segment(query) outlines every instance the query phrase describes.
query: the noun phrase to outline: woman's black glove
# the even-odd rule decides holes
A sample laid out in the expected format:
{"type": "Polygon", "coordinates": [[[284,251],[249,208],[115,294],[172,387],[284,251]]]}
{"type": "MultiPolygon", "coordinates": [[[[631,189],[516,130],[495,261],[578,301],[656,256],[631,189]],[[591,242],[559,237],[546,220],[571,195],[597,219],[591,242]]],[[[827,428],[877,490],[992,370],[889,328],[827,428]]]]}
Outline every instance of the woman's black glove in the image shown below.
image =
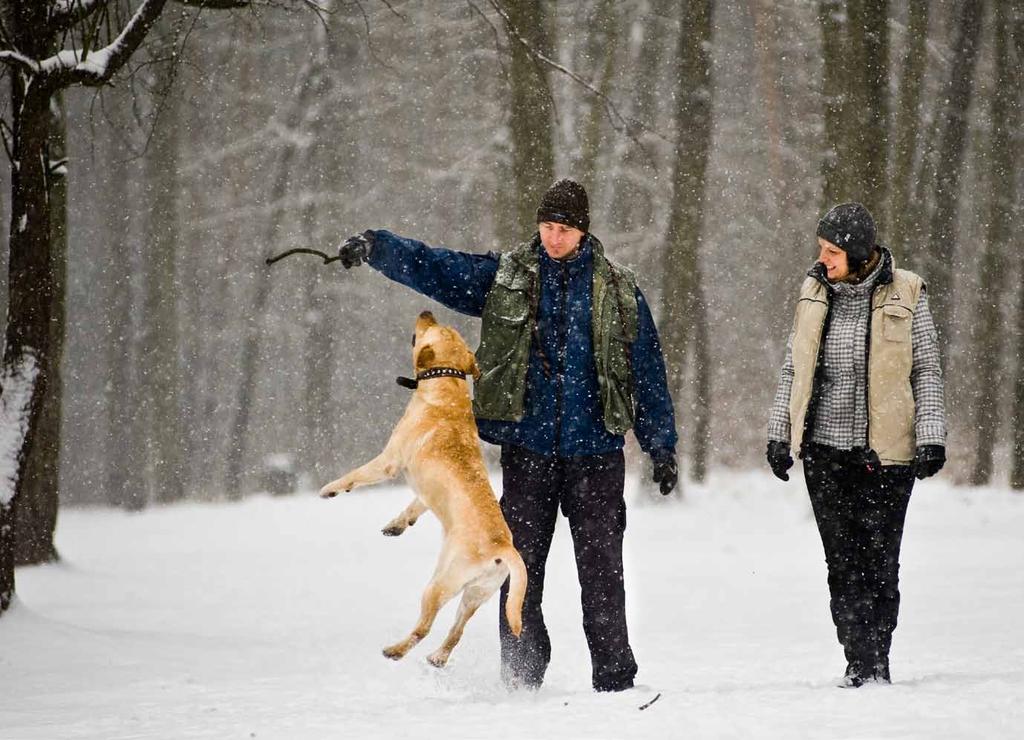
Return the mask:
{"type": "Polygon", "coordinates": [[[367,260],[369,254],[373,247],[373,241],[374,233],[371,231],[366,231],[361,234],[355,235],[348,238],[339,248],[338,252],[341,263],[347,269],[360,265],[367,260]]]}
{"type": "Polygon", "coordinates": [[[678,476],[678,469],[674,451],[670,449],[658,449],[651,453],[653,465],[653,481],[659,484],[661,495],[668,495],[677,484],[678,476]]]}
{"type": "Polygon", "coordinates": [[[789,443],[775,440],[769,440],[767,446],[766,457],[774,475],[781,480],[785,481],[789,481],[788,469],[794,464],[789,443]]]}
{"type": "Polygon", "coordinates": [[[925,445],[917,447],[914,460],[912,466],[913,472],[918,480],[935,475],[943,467],[946,460],[945,450],[944,446],[938,445],[925,445]]]}

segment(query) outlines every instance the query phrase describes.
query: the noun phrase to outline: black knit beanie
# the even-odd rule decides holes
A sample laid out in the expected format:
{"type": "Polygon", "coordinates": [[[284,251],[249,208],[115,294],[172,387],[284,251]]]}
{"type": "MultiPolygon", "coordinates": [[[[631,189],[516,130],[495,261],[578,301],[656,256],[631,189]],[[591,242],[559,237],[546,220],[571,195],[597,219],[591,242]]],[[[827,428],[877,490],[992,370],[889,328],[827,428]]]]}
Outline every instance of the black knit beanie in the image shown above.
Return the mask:
{"type": "Polygon", "coordinates": [[[832,208],[822,217],[817,226],[816,235],[830,242],[845,251],[851,266],[856,267],[868,260],[875,245],[876,230],[873,218],[867,208],[859,203],[852,202],[837,205],[832,208]]]}
{"type": "Polygon", "coordinates": [[[556,182],[544,193],[537,211],[537,223],[546,221],[564,224],[587,232],[589,228],[589,206],[587,193],[582,185],[570,179],[561,179],[556,182]]]}

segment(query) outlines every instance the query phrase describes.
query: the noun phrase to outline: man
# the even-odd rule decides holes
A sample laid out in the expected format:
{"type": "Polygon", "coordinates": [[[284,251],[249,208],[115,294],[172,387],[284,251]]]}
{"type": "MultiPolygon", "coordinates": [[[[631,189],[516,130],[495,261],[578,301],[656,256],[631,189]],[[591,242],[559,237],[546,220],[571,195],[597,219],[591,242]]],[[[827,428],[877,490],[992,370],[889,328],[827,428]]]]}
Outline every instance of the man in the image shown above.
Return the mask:
{"type": "Polygon", "coordinates": [[[623,436],[630,427],[654,463],[653,478],[667,495],[677,482],[675,420],[660,347],[652,316],[632,273],[606,259],[601,241],[589,233],[588,195],[580,184],[567,179],[556,182],[544,195],[537,213],[538,232],[528,241],[505,253],[480,255],[435,248],[379,229],[351,237],[340,248],[341,262],[347,269],[365,262],[384,275],[465,314],[482,317],[481,341],[476,358],[482,374],[474,389],[474,409],[481,438],[502,448],[503,491],[501,507],[529,573],[521,638],[512,637],[504,617],[507,583],[501,590],[500,628],[503,681],[510,687],[540,687],[550,658],[550,644],[541,609],[545,566],[559,507],[570,523],[581,589],[584,628],[591,654],[593,687],[600,692],[631,688],[637,667],[627,637],[621,544],[625,527],[623,436]]]}

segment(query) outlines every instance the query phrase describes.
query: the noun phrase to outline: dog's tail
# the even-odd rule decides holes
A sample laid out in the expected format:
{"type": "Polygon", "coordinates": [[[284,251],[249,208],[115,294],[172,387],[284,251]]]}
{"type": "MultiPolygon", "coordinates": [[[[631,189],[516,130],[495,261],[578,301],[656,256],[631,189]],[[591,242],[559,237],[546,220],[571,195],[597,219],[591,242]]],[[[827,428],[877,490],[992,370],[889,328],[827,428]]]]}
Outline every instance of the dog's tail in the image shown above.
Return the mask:
{"type": "Polygon", "coordinates": [[[525,565],[521,557],[514,547],[509,546],[503,554],[510,571],[510,585],[505,608],[507,620],[511,631],[517,638],[520,634],[522,629],[522,619],[521,612],[524,601],[527,582],[527,573],[525,565]]]}

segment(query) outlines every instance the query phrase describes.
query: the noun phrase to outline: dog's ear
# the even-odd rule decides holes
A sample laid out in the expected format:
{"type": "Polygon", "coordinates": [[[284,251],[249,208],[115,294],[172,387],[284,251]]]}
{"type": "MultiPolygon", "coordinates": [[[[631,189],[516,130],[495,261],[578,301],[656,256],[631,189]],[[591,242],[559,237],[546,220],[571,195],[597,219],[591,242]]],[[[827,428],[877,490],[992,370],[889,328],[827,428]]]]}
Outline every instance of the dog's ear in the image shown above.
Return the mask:
{"type": "Polygon", "coordinates": [[[475,355],[467,349],[468,361],[466,368],[467,372],[471,373],[474,379],[475,380],[479,380],[481,376],[481,372],[476,361],[475,355]]]}
{"type": "Polygon", "coordinates": [[[435,358],[435,353],[431,345],[427,345],[422,347],[416,357],[416,370],[423,370],[428,369],[426,364],[432,362],[435,358]]]}

